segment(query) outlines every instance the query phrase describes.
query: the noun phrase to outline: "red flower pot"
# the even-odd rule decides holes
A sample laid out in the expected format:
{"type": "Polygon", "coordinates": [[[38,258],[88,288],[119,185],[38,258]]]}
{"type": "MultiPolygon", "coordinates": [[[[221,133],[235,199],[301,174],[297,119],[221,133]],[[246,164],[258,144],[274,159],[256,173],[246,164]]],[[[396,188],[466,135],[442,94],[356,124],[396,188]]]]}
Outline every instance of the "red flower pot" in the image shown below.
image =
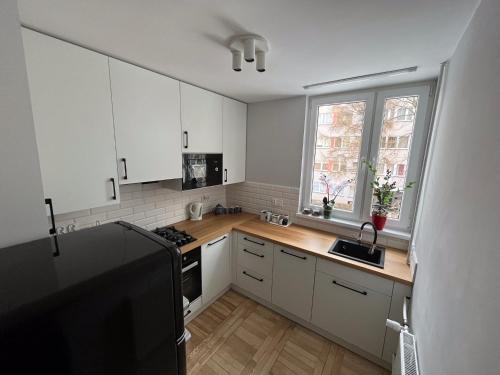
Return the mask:
{"type": "Polygon", "coordinates": [[[375,213],[372,213],[372,222],[378,231],[379,230],[383,230],[387,220],[387,217],[385,216],[379,215],[375,213]]]}

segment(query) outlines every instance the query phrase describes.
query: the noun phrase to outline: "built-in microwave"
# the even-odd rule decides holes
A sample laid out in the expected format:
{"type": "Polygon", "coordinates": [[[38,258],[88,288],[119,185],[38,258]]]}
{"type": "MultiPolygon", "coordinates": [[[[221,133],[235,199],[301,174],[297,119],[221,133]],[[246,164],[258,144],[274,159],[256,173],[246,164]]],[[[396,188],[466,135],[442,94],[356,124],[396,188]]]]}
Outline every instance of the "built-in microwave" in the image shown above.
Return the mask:
{"type": "Polygon", "coordinates": [[[183,169],[182,190],[187,190],[222,184],[223,176],[223,154],[200,154],[188,153],[183,155],[183,169]]]}

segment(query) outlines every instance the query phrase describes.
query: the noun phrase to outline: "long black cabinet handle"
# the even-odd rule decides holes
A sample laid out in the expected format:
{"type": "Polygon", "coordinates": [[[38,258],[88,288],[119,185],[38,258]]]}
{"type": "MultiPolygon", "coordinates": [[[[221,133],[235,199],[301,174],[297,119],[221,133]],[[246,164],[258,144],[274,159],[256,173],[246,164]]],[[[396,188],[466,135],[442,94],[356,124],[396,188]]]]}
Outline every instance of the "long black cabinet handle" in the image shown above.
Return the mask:
{"type": "Polygon", "coordinates": [[[188,131],[184,131],[185,140],[184,147],[186,150],[188,147],[188,131]]]}
{"type": "Polygon", "coordinates": [[[245,271],[242,272],[242,273],[247,276],[260,282],[263,282],[264,279],[260,278],[258,278],[250,274],[245,271]]]}
{"type": "Polygon", "coordinates": [[[191,310],[187,310],[184,314],[184,318],[185,317],[190,314],[191,314],[192,311],[191,310]]]}
{"type": "Polygon", "coordinates": [[[218,240],[211,243],[208,243],[207,246],[211,246],[226,239],[228,237],[226,236],[223,237],[218,240]]]}
{"type": "Polygon", "coordinates": [[[224,182],[225,182],[229,181],[227,179],[228,174],[226,173],[228,173],[227,169],[224,169],[224,175],[225,173],[224,182]]]}
{"type": "Polygon", "coordinates": [[[122,178],[123,180],[127,180],[128,178],[127,165],[126,158],[122,158],[121,161],[123,162],[124,166],[124,176],[122,178]]]}
{"type": "Polygon", "coordinates": [[[250,254],[258,257],[262,258],[266,257],[262,254],[258,254],[253,252],[246,249],[243,249],[243,251],[250,254]]]}
{"type": "Polygon", "coordinates": [[[265,246],[265,243],[262,243],[255,241],[252,240],[247,238],[248,237],[244,237],[244,240],[248,241],[252,243],[257,244],[261,246],[265,246]]]}
{"type": "Polygon", "coordinates": [[[336,280],[333,280],[332,283],[339,286],[355,292],[364,295],[366,295],[369,294],[365,291],[360,291],[356,289],[350,287],[337,282],[336,280]]]}
{"type": "Polygon", "coordinates": [[[49,234],[56,234],[56,228],[54,215],[52,199],[50,198],[45,198],[45,204],[49,206],[51,221],[52,228],[49,229],[49,234]]]}
{"type": "Polygon", "coordinates": [[[299,256],[288,252],[282,249],[280,251],[285,254],[298,258],[303,259],[301,260],[305,260],[308,258],[304,256],[299,256]]]}
{"type": "Polygon", "coordinates": [[[112,182],[113,190],[113,194],[112,199],[115,200],[117,199],[116,190],[115,180],[114,178],[110,178],[111,184],[112,182]]]}

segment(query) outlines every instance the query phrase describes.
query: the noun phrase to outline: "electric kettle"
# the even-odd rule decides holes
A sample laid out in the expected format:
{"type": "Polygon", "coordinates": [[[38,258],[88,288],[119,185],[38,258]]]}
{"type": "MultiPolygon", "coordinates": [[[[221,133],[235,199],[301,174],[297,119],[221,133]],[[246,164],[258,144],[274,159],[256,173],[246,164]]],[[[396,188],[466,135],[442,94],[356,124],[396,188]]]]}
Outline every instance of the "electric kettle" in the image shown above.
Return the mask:
{"type": "Polygon", "coordinates": [[[190,220],[201,220],[202,218],[202,214],[203,204],[200,202],[194,202],[189,205],[189,208],[190,220]]]}

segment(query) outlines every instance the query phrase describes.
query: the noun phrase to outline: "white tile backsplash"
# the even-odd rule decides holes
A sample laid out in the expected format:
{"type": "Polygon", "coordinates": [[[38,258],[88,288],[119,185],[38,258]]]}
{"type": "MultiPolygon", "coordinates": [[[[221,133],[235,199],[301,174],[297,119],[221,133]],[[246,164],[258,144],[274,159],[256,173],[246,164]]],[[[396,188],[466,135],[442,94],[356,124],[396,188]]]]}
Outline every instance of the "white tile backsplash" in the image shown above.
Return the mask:
{"type": "MultiPolygon", "coordinates": [[[[228,205],[238,205],[242,207],[244,211],[257,214],[262,210],[270,210],[277,213],[289,215],[293,223],[337,234],[345,237],[356,238],[359,231],[329,223],[304,219],[295,216],[299,208],[299,188],[275,185],[253,182],[245,182],[240,184],[228,185],[226,188],[226,193],[228,205]],[[283,199],[283,207],[274,206],[272,202],[274,198],[283,199]]],[[[408,246],[408,241],[404,240],[389,238],[381,234],[377,242],[382,245],[407,250],[408,246]]],[[[370,233],[364,233],[366,239],[370,239],[370,233]]]]}
{"type": "Polygon", "coordinates": [[[177,191],[165,187],[160,183],[120,185],[120,203],[112,205],[58,215],[55,215],[56,227],[64,227],[65,231],[69,225],[76,225],[76,230],[95,226],[97,221],[101,224],[122,220],[150,230],[162,226],[169,225],[188,218],[187,205],[192,202],[201,201],[203,196],[208,196],[208,200],[204,201],[203,213],[211,212],[217,203],[226,204],[226,189],[223,185],[187,191],[177,191]]]}
{"type": "MultiPolygon", "coordinates": [[[[95,226],[97,221],[102,224],[119,220],[123,220],[150,230],[161,226],[170,225],[188,218],[187,205],[192,202],[202,200],[203,196],[208,196],[208,200],[204,202],[204,213],[211,212],[217,203],[229,206],[240,205],[244,211],[257,214],[264,209],[290,216],[292,222],[302,225],[348,237],[356,237],[358,231],[328,223],[303,219],[296,217],[299,203],[299,188],[252,182],[246,182],[232,185],[210,187],[188,191],[178,191],[164,187],[161,183],[120,185],[121,203],[104,207],[100,207],[55,216],[56,226],[61,226],[66,229],[69,225],[76,224],[76,230],[95,226]],[[273,199],[280,199],[284,202],[282,206],[273,206],[273,199]]],[[[378,240],[379,244],[407,250],[408,241],[390,238],[381,235],[378,240]]]]}

